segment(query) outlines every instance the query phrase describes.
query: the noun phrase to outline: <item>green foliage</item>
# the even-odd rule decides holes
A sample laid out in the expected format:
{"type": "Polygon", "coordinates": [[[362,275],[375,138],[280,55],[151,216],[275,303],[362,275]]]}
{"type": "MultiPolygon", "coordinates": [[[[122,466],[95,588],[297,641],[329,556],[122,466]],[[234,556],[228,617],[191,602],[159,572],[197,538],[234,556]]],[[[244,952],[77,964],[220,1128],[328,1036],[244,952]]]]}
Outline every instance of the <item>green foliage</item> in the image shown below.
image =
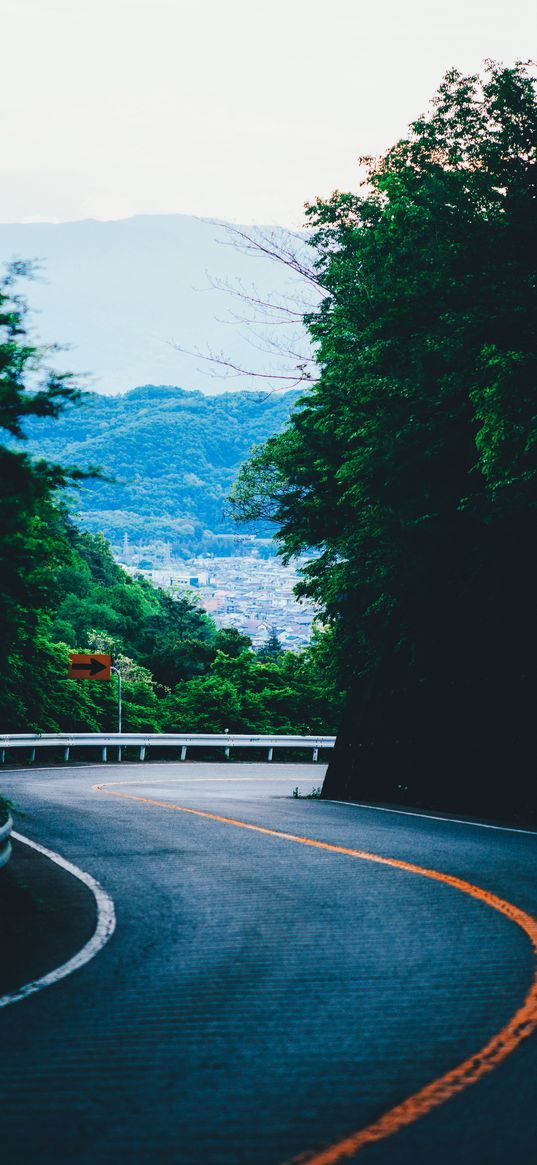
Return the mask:
{"type": "MultiPolygon", "coordinates": [[[[6,730],[10,728],[24,700],[23,691],[35,660],[36,646],[42,630],[44,614],[53,602],[57,574],[68,553],[61,514],[54,503],[55,491],[78,475],[45,460],[33,461],[27,454],[1,445],[0,450],[0,488],[2,499],[0,510],[0,663],[3,679],[3,695],[7,716],[6,730]]],[[[46,368],[46,353],[27,341],[27,306],[13,289],[17,277],[28,272],[26,265],[14,263],[0,283],[0,425],[7,437],[21,437],[23,423],[32,417],[56,417],[66,402],[76,400],[78,394],[70,378],[56,375],[46,368]]]]}
{"type": "Polygon", "coordinates": [[[8,799],[0,795],[0,827],[6,824],[14,807],[12,802],[8,799]]]}
{"type": "Polygon", "coordinates": [[[315,656],[308,648],[300,653],[282,652],[261,660],[259,654],[245,648],[239,655],[227,655],[218,651],[206,676],[180,683],[164,701],[164,729],[168,731],[228,731],[239,733],[330,733],[336,730],[342,698],[325,680],[317,668],[315,656]]]}
{"type": "Polygon", "coordinates": [[[10,655],[11,694],[3,708],[8,717],[8,730],[67,731],[114,731],[116,726],[116,682],[84,682],[66,679],[68,650],[110,652],[122,673],[124,729],[132,731],[219,731],[270,732],[331,731],[340,705],[316,669],[317,646],[298,655],[277,650],[263,658],[252,650],[249,639],[232,628],[217,629],[211,619],[189,598],[173,599],[164,592],[149,586],[146,581],[129,577],[110,557],[109,548],[102,537],[79,533],[68,522],[64,541],[70,545],[69,556],[58,571],[57,609],[39,613],[39,629],[27,651],[10,655]]]}
{"type": "Polygon", "coordinates": [[[301,590],[319,602],[336,631],[342,669],[353,685],[332,770],[347,796],[365,785],[393,799],[397,771],[413,797],[442,797],[455,780],[462,797],[508,768],[513,739],[517,740],[517,773],[523,785],[531,769],[532,678],[537,647],[535,534],[537,513],[536,298],[534,267],[536,240],[537,108],[534,79],[526,65],[507,69],[489,63],[485,80],[448,73],[428,114],[412,124],[409,135],[379,159],[366,159],[367,179],[361,194],[337,194],[308,208],[318,278],[327,294],[308,322],[320,369],[320,381],[300,402],[283,434],[271,438],[244,469],[234,492],[235,509],[245,518],[274,515],[285,555],[315,550],[301,590]]]}
{"type": "MultiPolygon", "coordinates": [[[[188,596],[173,597],[118,567],[105,536],[78,530],[58,500],[59,491],[79,474],[4,446],[0,450],[3,502],[1,512],[0,644],[3,680],[2,731],[109,731],[117,728],[116,682],[70,680],[66,677],[69,650],[110,652],[122,676],[124,729],[150,732],[172,727],[210,732],[225,728],[252,731],[300,731],[303,723],[325,729],[325,718],[333,717],[335,702],[320,687],[311,656],[283,653],[276,637],[263,661],[251,649],[251,641],[232,628],[218,630],[210,617],[188,596]]],[[[39,392],[35,393],[35,375],[41,366],[42,354],[26,342],[25,307],[13,293],[10,274],[0,291],[0,418],[8,436],[18,436],[31,416],[52,417],[61,434],[61,408],[77,395],[69,380],[46,373],[39,392]]],[[[259,416],[258,403],[235,399],[227,405],[228,414],[259,416]]],[[[178,404],[189,413],[189,394],[172,393],[171,412],[178,404]]],[[[221,462],[231,457],[230,448],[213,446],[214,457],[221,462]]],[[[156,396],[149,390],[132,396],[146,407],[156,396]]],[[[210,442],[220,440],[213,431],[210,442]]]]}
{"type": "Polygon", "coordinates": [[[218,630],[215,642],[215,647],[217,651],[229,656],[236,657],[244,650],[251,648],[252,642],[250,638],[240,632],[235,628],[222,628],[218,630]]]}
{"type": "Polygon", "coordinates": [[[78,511],[82,526],[94,532],[101,531],[118,545],[126,532],[133,543],[164,539],[171,544],[175,554],[185,556],[197,553],[224,553],[228,544],[233,554],[233,536],[237,532],[227,511],[226,498],[241,463],[253,445],[283,426],[298,393],[292,392],[266,397],[253,392],[228,393],[212,397],[172,387],[148,385],[117,397],[86,393],[78,409],[67,409],[56,421],[29,418],[23,426],[33,455],[68,459],[83,467],[97,464],[104,470],[101,479],[88,481],[69,504],[78,511]]]}
{"type": "Polygon", "coordinates": [[[70,375],[55,373],[46,366],[46,357],[50,349],[38,348],[27,341],[27,304],[15,290],[17,279],[32,276],[32,264],[15,262],[9,266],[0,283],[0,427],[13,436],[19,438],[24,438],[24,422],[33,417],[56,418],[68,401],[76,401],[80,397],[70,375]],[[28,387],[31,377],[34,377],[31,392],[28,387]]]}
{"type": "Polygon", "coordinates": [[[283,649],[280,641],[278,637],[276,629],[272,627],[270,634],[265,645],[257,651],[258,657],[259,658],[264,661],[272,659],[282,653],[283,649]]]}

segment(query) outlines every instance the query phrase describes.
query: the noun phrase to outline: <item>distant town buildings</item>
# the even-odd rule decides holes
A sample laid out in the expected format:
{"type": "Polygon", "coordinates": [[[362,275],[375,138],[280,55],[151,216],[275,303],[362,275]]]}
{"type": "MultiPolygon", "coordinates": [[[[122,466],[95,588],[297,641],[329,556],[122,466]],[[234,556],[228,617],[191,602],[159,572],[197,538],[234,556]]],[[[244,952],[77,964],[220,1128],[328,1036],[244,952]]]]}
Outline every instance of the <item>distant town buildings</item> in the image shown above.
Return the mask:
{"type": "Polygon", "coordinates": [[[276,557],[263,558],[255,554],[248,555],[175,561],[167,554],[156,565],[141,557],[139,563],[125,561],[121,563],[129,573],[145,575],[155,585],[176,593],[194,591],[202,607],[211,615],[218,626],[234,627],[251,638],[254,646],[261,647],[274,629],[283,647],[290,649],[302,647],[310,641],[315,610],[311,604],[297,599],[292,590],[300,579],[300,562],[286,566],[276,557]]]}

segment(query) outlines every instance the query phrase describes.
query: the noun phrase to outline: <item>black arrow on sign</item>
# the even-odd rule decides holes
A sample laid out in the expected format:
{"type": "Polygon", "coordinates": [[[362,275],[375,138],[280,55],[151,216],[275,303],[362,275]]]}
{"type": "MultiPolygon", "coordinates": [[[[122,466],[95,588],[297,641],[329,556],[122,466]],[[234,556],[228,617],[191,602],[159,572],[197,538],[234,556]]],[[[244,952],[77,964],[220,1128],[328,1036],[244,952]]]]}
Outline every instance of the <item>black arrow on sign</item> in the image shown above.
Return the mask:
{"type": "Polygon", "coordinates": [[[103,662],[93,657],[92,657],[89,663],[74,663],[70,665],[71,671],[78,670],[88,672],[91,676],[95,676],[101,671],[107,669],[107,664],[101,663],[103,662]]]}

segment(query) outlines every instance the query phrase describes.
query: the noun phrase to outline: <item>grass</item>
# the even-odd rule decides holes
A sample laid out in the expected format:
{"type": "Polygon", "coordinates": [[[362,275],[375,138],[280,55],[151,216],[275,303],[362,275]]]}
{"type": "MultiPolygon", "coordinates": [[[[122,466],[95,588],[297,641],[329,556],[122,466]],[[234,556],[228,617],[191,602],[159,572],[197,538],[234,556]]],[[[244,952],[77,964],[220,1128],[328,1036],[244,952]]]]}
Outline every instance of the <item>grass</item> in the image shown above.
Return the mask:
{"type": "Polygon", "coordinates": [[[310,793],[305,794],[301,793],[298,786],[296,786],[293,791],[293,797],[297,799],[319,799],[321,796],[321,787],[313,787],[310,793]]]}
{"type": "Polygon", "coordinates": [[[12,803],[6,798],[0,795],[0,827],[4,825],[7,821],[13,808],[12,803]]]}

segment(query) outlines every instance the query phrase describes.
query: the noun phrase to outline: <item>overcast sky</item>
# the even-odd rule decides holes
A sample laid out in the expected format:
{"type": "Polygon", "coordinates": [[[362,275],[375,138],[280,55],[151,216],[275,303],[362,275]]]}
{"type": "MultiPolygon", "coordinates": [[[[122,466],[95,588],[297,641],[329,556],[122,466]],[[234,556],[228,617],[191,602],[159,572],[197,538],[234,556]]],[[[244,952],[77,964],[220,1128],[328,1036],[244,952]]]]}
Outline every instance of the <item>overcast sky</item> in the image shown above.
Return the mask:
{"type": "Polygon", "coordinates": [[[0,109],[3,144],[0,153],[0,220],[118,218],[140,213],[182,212],[248,222],[277,222],[298,226],[304,201],[337,188],[355,188],[358,180],[357,154],[383,151],[404,132],[409,121],[425,109],[447,67],[476,72],[486,56],[508,63],[537,55],[534,0],[383,0],[270,0],[95,0],[0,0],[4,44],[0,109]]]}

